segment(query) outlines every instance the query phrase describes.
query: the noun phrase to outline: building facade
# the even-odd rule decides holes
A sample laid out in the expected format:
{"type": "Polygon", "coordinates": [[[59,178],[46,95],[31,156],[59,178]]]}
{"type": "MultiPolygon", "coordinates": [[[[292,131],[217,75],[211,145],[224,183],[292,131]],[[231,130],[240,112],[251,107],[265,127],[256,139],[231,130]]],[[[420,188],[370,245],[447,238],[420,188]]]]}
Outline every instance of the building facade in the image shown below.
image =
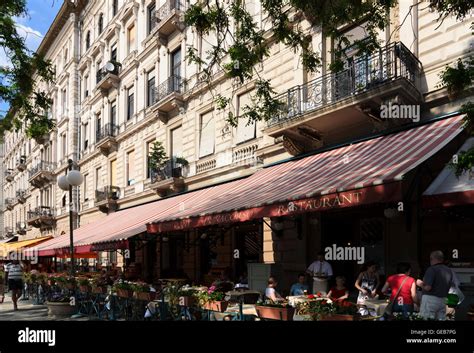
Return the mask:
{"type": "MultiPolygon", "coordinates": [[[[230,111],[238,117],[256,89],[254,80],[239,85],[216,71],[212,91],[201,79],[199,66],[186,61],[186,49],[191,45],[198,49],[201,58],[205,58],[213,39],[212,35],[202,38],[184,25],[182,14],[190,4],[186,1],[154,0],[105,0],[65,2],[39,49],[56,67],[56,83],[46,88],[54,102],[50,113],[56,122],[56,128],[41,141],[29,140],[21,131],[8,133],[5,137],[4,223],[6,232],[18,232],[21,239],[51,234],[57,236],[68,232],[69,196],[57,187],[56,178],[65,173],[68,159],[73,159],[84,176],[84,184],[74,190],[75,225],[81,226],[98,220],[113,212],[192,190],[251,175],[264,166],[323,147],[345,143],[398,126],[410,124],[417,120],[381,118],[381,106],[400,104],[420,109],[411,114],[420,121],[456,111],[467,98],[449,101],[445,89],[439,88],[439,73],[448,65],[472,52],[470,19],[460,22],[448,17],[440,26],[436,20],[438,15],[428,10],[425,3],[402,1],[390,12],[391,24],[378,35],[384,49],[369,57],[351,56],[349,45],[347,67],[339,74],[330,73],[328,68],[333,59],[331,39],[304,19],[298,23],[312,38],[313,48],[321,52],[323,67],[317,74],[307,72],[292,49],[277,43],[271,44],[271,54],[261,65],[260,76],[269,79],[284,104],[281,114],[269,121],[250,124],[240,119],[236,128],[226,124],[225,117],[228,112],[215,109],[214,93],[233,98],[230,111]],[[149,166],[149,154],[155,141],[161,141],[170,160],[158,175],[149,166]],[[177,164],[176,157],[184,158],[188,163],[177,164]]],[[[262,251],[250,260],[285,267],[285,282],[289,282],[294,274],[305,268],[323,242],[321,215],[316,213],[304,216],[303,229],[298,230],[293,221],[285,225],[285,237],[276,240],[275,233],[266,223],[241,227],[216,245],[214,263],[230,263],[233,250],[241,240],[237,234],[260,234],[256,242],[262,251]]],[[[394,254],[400,250],[390,233],[408,241],[413,235],[394,221],[389,224],[382,216],[356,216],[358,222],[346,226],[357,228],[360,234],[381,224],[385,232],[372,257],[382,259],[381,254],[394,254]]],[[[137,253],[137,262],[160,261],[163,268],[178,251],[171,244],[155,246],[148,255],[137,253]]],[[[260,10],[259,0],[245,2],[257,21],[270,35],[271,27],[260,10]]],[[[189,269],[189,276],[195,277],[203,275],[194,269],[193,249],[181,262],[168,267],[189,269]]],[[[364,39],[364,23],[340,28],[353,39],[364,39]]],[[[414,245],[404,256],[417,258],[418,245],[414,245]]],[[[338,224],[337,216],[330,216],[332,224],[338,224]]],[[[335,232],[347,232],[343,227],[335,232]]]]}

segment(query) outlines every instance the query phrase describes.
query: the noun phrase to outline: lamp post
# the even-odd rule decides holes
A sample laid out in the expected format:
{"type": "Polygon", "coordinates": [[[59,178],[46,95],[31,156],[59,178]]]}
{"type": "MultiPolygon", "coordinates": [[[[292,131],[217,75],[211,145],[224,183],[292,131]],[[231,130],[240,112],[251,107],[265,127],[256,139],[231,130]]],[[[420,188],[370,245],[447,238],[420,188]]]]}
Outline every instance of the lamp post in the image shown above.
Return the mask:
{"type": "Polygon", "coordinates": [[[81,185],[83,181],[83,175],[77,170],[73,170],[74,163],[72,159],[68,159],[68,166],[66,170],[66,174],[58,178],[58,184],[59,188],[65,191],[69,191],[69,217],[70,239],[70,250],[71,266],[70,271],[72,277],[75,273],[74,266],[74,254],[73,231],[73,208],[74,204],[72,194],[72,187],[81,185]]]}

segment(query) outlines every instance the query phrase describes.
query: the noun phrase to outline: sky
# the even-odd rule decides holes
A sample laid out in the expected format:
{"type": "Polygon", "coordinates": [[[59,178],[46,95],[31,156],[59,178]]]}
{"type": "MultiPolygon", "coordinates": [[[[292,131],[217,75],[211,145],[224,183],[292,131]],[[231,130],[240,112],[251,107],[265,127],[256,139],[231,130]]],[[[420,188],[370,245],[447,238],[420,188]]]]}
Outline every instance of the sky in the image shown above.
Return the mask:
{"type": "MultiPolygon", "coordinates": [[[[25,37],[27,46],[31,50],[35,51],[39,45],[60,8],[63,0],[27,0],[28,17],[16,18],[16,20],[18,33],[25,37]]],[[[9,65],[9,60],[2,49],[0,49],[0,66],[9,65]]],[[[0,101],[0,115],[3,115],[5,110],[9,107],[4,102],[0,101]]]]}

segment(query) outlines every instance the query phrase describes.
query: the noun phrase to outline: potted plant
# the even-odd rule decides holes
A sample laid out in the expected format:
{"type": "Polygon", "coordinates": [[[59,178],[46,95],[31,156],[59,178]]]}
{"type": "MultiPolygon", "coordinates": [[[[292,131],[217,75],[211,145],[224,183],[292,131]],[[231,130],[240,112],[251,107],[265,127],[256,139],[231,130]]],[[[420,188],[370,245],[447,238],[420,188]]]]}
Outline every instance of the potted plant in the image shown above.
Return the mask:
{"type": "Polygon", "coordinates": [[[107,293],[107,284],[106,280],[99,276],[95,276],[90,279],[91,289],[92,293],[97,294],[103,294],[107,293]]]}
{"type": "MultiPolygon", "coordinates": [[[[160,176],[159,175],[158,171],[164,167],[168,159],[165,149],[163,145],[160,141],[155,141],[152,146],[151,152],[149,153],[148,157],[150,170],[152,175],[160,176]]],[[[158,177],[157,180],[158,180],[162,179],[158,177]]]]}
{"type": "Polygon", "coordinates": [[[147,301],[149,302],[154,300],[156,297],[156,293],[155,291],[151,291],[151,287],[149,284],[142,282],[137,282],[132,284],[133,292],[134,290],[134,295],[138,300],[147,301]]]}
{"type": "Polygon", "coordinates": [[[275,320],[289,321],[293,321],[293,317],[295,312],[295,309],[286,302],[280,303],[269,301],[257,304],[255,308],[260,318],[275,320]]]}
{"type": "Polygon", "coordinates": [[[114,291],[118,294],[116,295],[123,298],[132,298],[133,296],[133,290],[134,288],[132,282],[120,280],[115,283],[114,283],[113,287],[114,291]]]}
{"type": "Polygon", "coordinates": [[[228,302],[224,300],[226,294],[220,291],[217,291],[215,286],[211,286],[208,290],[201,291],[196,295],[202,308],[212,311],[223,312],[227,309],[228,302]]]}
{"type": "Polygon", "coordinates": [[[190,307],[195,305],[196,303],[196,296],[197,292],[195,289],[188,287],[181,287],[178,294],[179,298],[179,305],[182,306],[190,307]]]}
{"type": "Polygon", "coordinates": [[[79,277],[77,281],[78,282],[80,291],[84,293],[88,293],[91,292],[91,286],[90,279],[86,277],[79,277]]]}
{"type": "Polygon", "coordinates": [[[77,312],[77,308],[74,301],[72,301],[70,296],[59,292],[55,292],[48,300],[46,304],[48,308],[48,315],[57,318],[62,318],[69,317],[77,312]]]}

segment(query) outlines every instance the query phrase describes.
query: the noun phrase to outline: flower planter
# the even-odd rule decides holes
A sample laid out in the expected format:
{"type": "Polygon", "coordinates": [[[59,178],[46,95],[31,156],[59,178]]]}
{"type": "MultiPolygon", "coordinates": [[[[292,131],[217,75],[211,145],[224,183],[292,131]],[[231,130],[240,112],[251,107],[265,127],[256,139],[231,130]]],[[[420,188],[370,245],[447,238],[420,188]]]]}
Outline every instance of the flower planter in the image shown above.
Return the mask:
{"type": "Polygon", "coordinates": [[[131,290],[121,289],[117,289],[116,292],[117,292],[117,296],[124,298],[132,298],[133,296],[133,291],[131,290]]]}
{"type": "Polygon", "coordinates": [[[179,305],[181,306],[190,307],[195,305],[196,301],[194,297],[192,296],[182,296],[180,297],[179,298],[179,305]]]}
{"type": "Polygon", "coordinates": [[[321,321],[353,321],[355,320],[355,316],[353,315],[337,314],[333,314],[331,315],[324,315],[318,320],[321,321]]]}
{"type": "Polygon", "coordinates": [[[155,300],[156,296],[156,292],[134,292],[134,295],[136,299],[149,302],[155,300]]]}
{"type": "Polygon", "coordinates": [[[73,305],[72,304],[71,306],[69,302],[47,302],[46,304],[48,308],[48,316],[52,316],[56,318],[64,318],[69,317],[77,313],[77,307],[73,305]]]}
{"type": "Polygon", "coordinates": [[[97,294],[106,294],[107,292],[107,287],[101,286],[103,287],[92,287],[92,293],[97,294]]]}
{"type": "Polygon", "coordinates": [[[256,306],[256,310],[260,318],[271,319],[273,320],[292,321],[294,316],[295,308],[291,307],[280,307],[260,306],[256,306]]]}
{"type": "Polygon", "coordinates": [[[212,301],[205,303],[203,306],[204,309],[212,311],[221,312],[225,312],[226,308],[227,310],[228,302],[226,301],[212,301]]]}
{"type": "Polygon", "coordinates": [[[91,292],[91,287],[87,285],[82,285],[79,287],[80,291],[80,292],[87,293],[91,292]]]}

